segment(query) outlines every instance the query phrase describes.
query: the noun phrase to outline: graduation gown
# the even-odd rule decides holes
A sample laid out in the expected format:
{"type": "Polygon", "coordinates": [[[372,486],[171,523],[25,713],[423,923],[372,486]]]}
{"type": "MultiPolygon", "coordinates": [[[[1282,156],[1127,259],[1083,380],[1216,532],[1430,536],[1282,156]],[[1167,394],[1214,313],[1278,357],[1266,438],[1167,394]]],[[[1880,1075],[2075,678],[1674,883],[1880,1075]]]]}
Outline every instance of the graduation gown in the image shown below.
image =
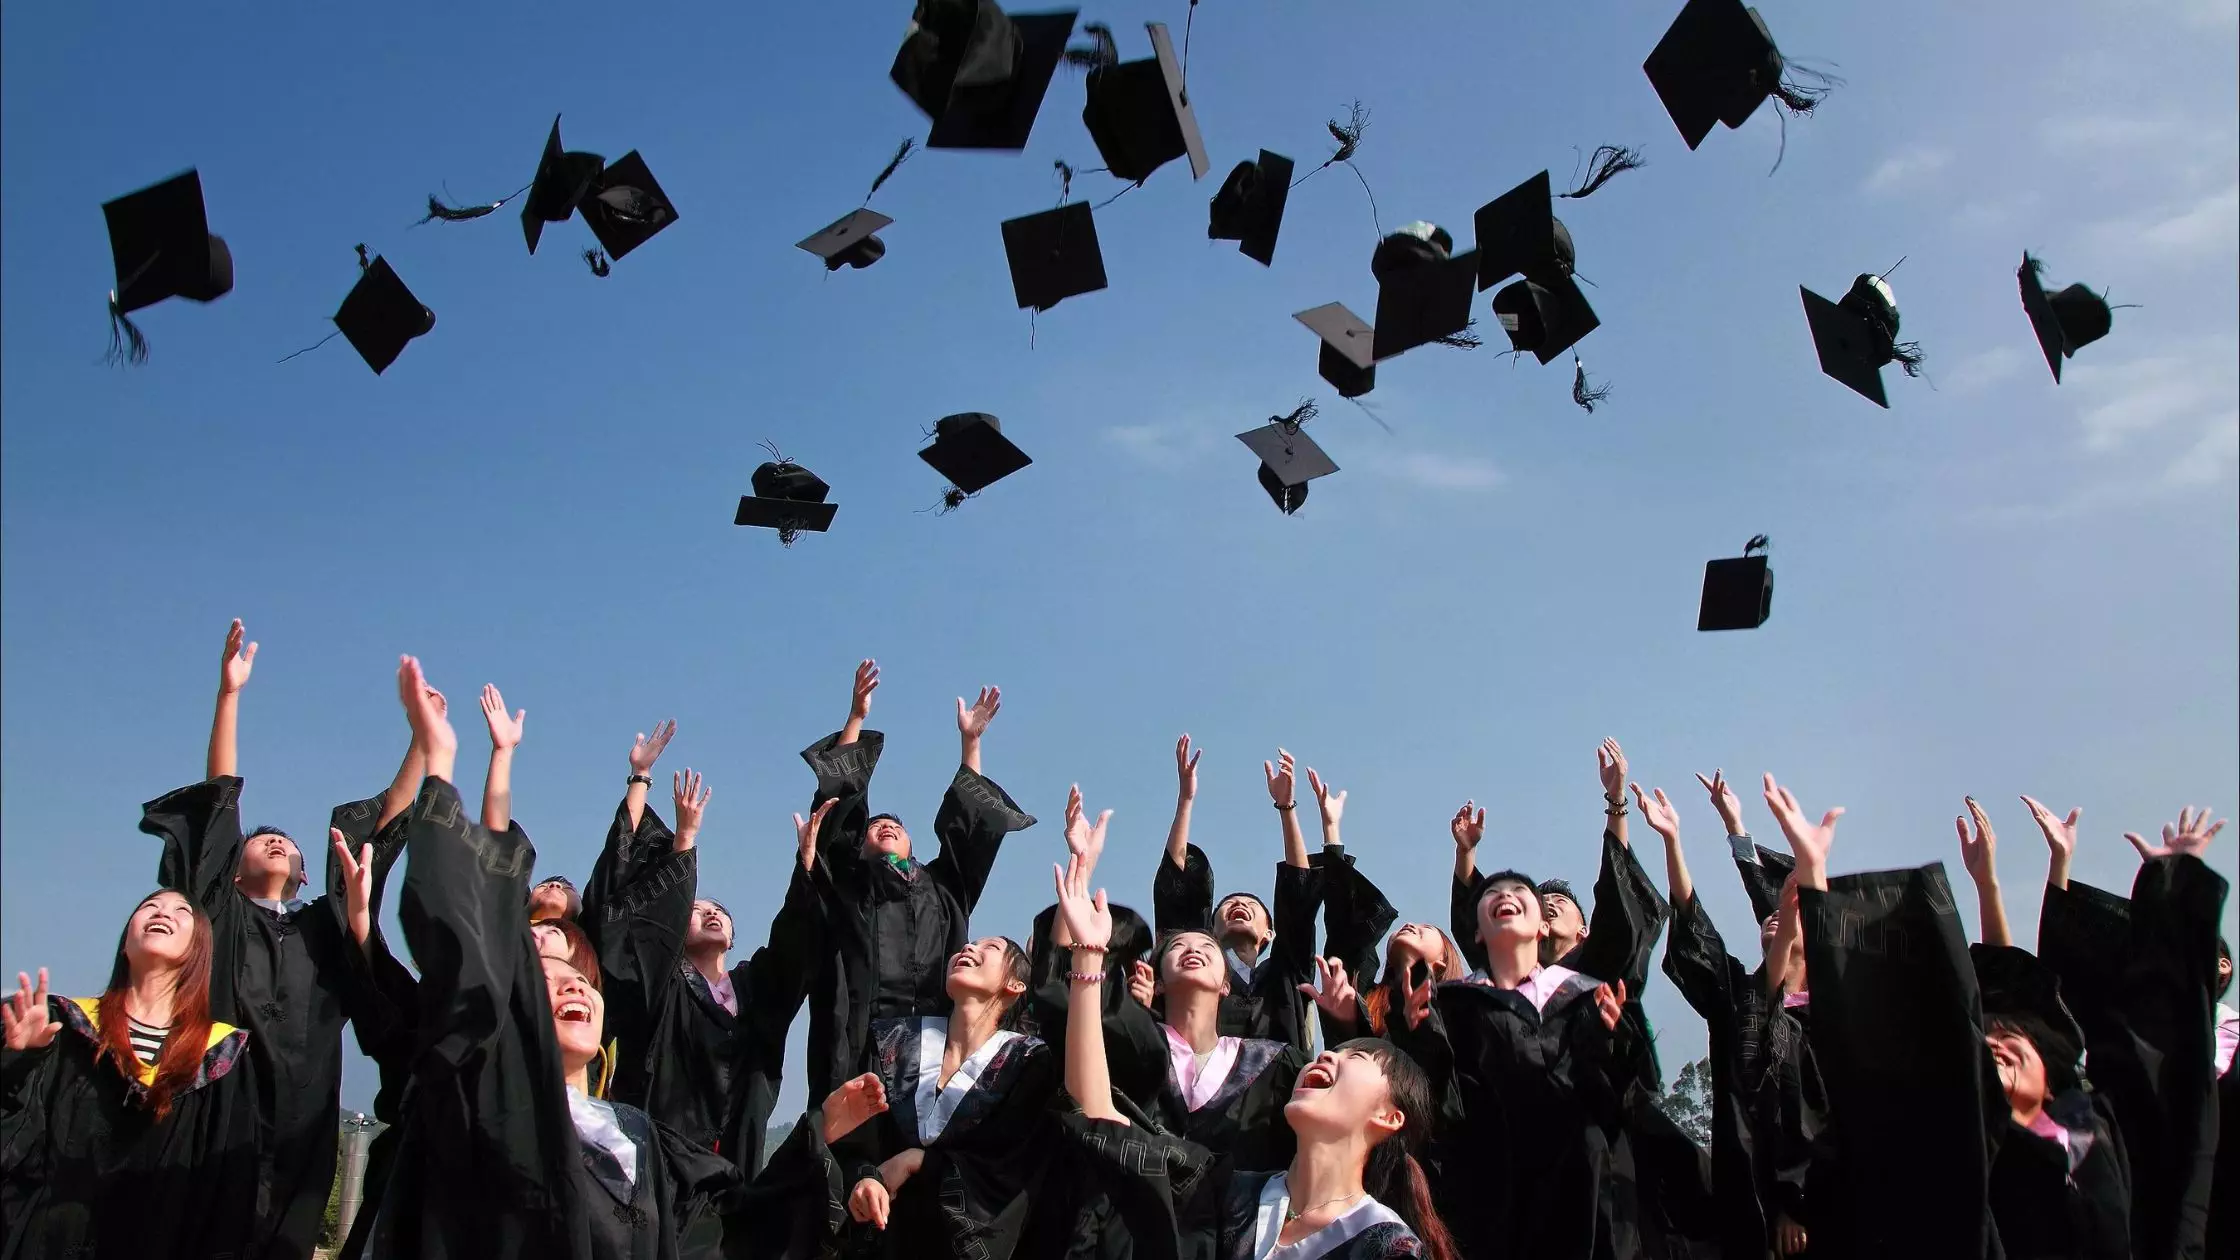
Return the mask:
{"type": "Polygon", "coordinates": [[[1802,889],[1800,902],[1812,996],[1810,1036],[1828,1094],[1842,1176],[1815,1180],[1811,1251],[1816,1260],[1832,1256],[1980,1259],[1998,1253],[1986,1196],[1990,1162],[1986,1126],[2008,1110],[1984,1048],[1979,990],[1941,863],[1918,868],[1831,878],[1826,890],[1802,889]]]}
{"type": "Polygon", "coordinates": [[[2107,1096],[2132,1166],[2132,1254],[2140,1260],[2204,1255],[2218,1137],[2218,1087],[2213,1060],[2215,940],[2227,886],[2223,878],[2192,856],[2150,858],[2140,866],[2128,901],[2073,879],[2065,890],[2048,885],[2041,915],[2039,958],[2060,977],[2061,993],[2082,1027],[2092,1082],[2107,1096]]]}
{"type": "Polygon", "coordinates": [[[158,1121],[144,1103],[155,1069],[139,1065],[129,1080],[113,1063],[99,1058],[97,999],[51,998],[48,1016],[63,1026],[49,1046],[27,1051],[0,1050],[0,1260],[43,1260],[47,1257],[212,1257],[241,1255],[256,1235],[259,1180],[258,1113],[244,1059],[247,1032],[214,1022],[193,1084],[173,1096],[171,1112],[158,1121]]]}
{"type": "MultiPolygon", "coordinates": [[[[610,1094],[617,1101],[638,1107],[688,1140],[723,1153],[750,1175],[760,1166],[765,1136],[783,1074],[786,1037],[806,990],[805,977],[814,951],[816,892],[807,874],[795,863],[785,900],[772,923],[768,942],[728,972],[738,1008],[736,1015],[716,1000],[706,980],[683,956],[697,890],[697,849],[675,852],[673,834],[649,808],[643,811],[632,852],[616,861],[615,832],[591,883],[600,895],[586,894],[585,918],[599,921],[598,945],[607,1009],[606,1031],[618,1059],[610,1094]]],[[[617,833],[627,817],[618,809],[617,833]]]]}
{"type": "MultiPolygon", "coordinates": [[[[1108,1121],[1093,1121],[1073,1112],[1060,1125],[1068,1143],[1083,1153],[1082,1170],[1108,1192],[1117,1207],[1116,1222],[1133,1241],[1133,1255],[1144,1260],[1251,1260],[1271,1244],[1283,1222],[1278,1200],[1268,1191],[1280,1189],[1281,1171],[1237,1172],[1212,1153],[1185,1138],[1108,1121]]],[[[1398,1260],[1425,1255],[1422,1244],[1398,1215],[1369,1197],[1321,1232],[1297,1243],[1283,1260],[1398,1260]]]]}
{"type": "MultiPolygon", "coordinates": [[[[1298,991],[1298,985],[1315,981],[1315,923],[1325,886],[1325,870],[1311,865],[1303,868],[1277,863],[1272,918],[1274,937],[1247,976],[1241,976],[1224,949],[1223,965],[1230,968],[1230,993],[1221,1002],[1217,1025],[1220,1035],[1283,1041],[1305,1050],[1309,1046],[1308,999],[1298,991]]],[[[1162,855],[1153,880],[1154,921],[1160,939],[1184,929],[1219,936],[1214,930],[1214,878],[1207,855],[1194,844],[1187,846],[1184,863],[1178,867],[1162,855]]]]}
{"type": "Polygon", "coordinates": [[[733,1254],[805,1255],[796,1242],[827,1236],[837,1167],[818,1157],[822,1125],[813,1111],[751,1189],[736,1166],[628,1107],[617,1107],[617,1119],[639,1153],[635,1185],[619,1184],[596,1150],[588,1156],[574,1126],[546,985],[523,903],[535,853],[514,834],[494,835],[471,822],[452,785],[430,777],[407,815],[409,854],[399,916],[421,974],[412,1063],[397,1157],[378,1201],[369,1200],[365,1256],[374,1257],[582,1260],[670,1260],[689,1255],[680,1242],[706,1213],[722,1214],[725,1248],[733,1254]]]}
{"type": "MultiPolygon", "coordinates": [[[[1638,1001],[1648,980],[1654,947],[1671,909],[1627,843],[1621,843],[1613,832],[1605,830],[1587,936],[1556,963],[1607,983],[1625,982],[1630,1001],[1638,1001]]],[[[1487,960],[1484,945],[1477,938],[1477,908],[1485,877],[1475,871],[1471,880],[1450,879],[1450,931],[1471,967],[1484,971],[1487,960]]]]}
{"type": "Polygon", "coordinates": [[[819,1098],[863,1069],[874,1020],[948,1011],[945,983],[948,959],[969,941],[969,922],[1006,835],[1036,823],[994,782],[960,764],[935,817],[934,832],[939,854],[930,861],[909,860],[903,867],[863,857],[869,781],[883,748],[883,733],[865,730],[854,744],[839,747],[837,732],[802,751],[817,777],[814,805],[838,799],[818,839],[817,873],[824,928],[809,981],[810,1020],[807,1080],[810,1096],[819,1098]]]}
{"type": "Polygon", "coordinates": [[[879,1163],[913,1147],[926,1152],[920,1169],[893,1196],[886,1230],[859,1223],[850,1225],[845,1253],[852,1256],[954,1257],[958,1260],[1001,1260],[1016,1253],[1032,1207],[1030,1191],[1043,1168],[1053,1135],[1051,1105],[1061,1089],[1062,1067],[1057,1048],[1031,1036],[1000,1030],[962,1063],[944,1086],[938,1080],[948,1023],[944,1016],[881,1020],[875,1025],[871,1067],[884,1083],[889,1109],[838,1143],[850,1188],[865,1178],[877,1179],[879,1163]]]}
{"type": "Polygon", "coordinates": [[[1751,1095],[1745,1088],[1744,1021],[1761,1024],[1767,997],[1762,974],[1753,974],[1727,953],[1722,940],[1698,898],[1691,897],[1675,908],[1672,934],[1662,968],[1708,1028],[1712,1089],[1710,1157],[1717,1224],[1715,1234],[1727,1255],[1757,1256],[1769,1245],[1771,1220],[1781,1208],[1774,1187],[1773,1135],[1762,1133],[1763,1112],[1753,1108],[1751,1095]]]}
{"type": "Polygon", "coordinates": [[[1593,997],[1597,982],[1584,974],[1564,977],[1538,1011],[1523,992],[1498,989],[1477,979],[1437,985],[1431,1011],[1413,1030],[1394,1020],[1387,1035],[1421,1065],[1446,1103],[1431,1146],[1435,1197],[1461,1252],[1475,1260],[1629,1260],[1640,1253],[1632,1194],[1612,1156],[1625,1120],[1625,1099],[1635,1070],[1634,1025],[1622,1020],[1616,1033],[1604,1026],[1593,997]]]}
{"type": "Polygon", "coordinates": [[[238,811],[242,779],[229,775],[177,790],[144,805],[140,829],[163,840],[158,883],[181,891],[209,918],[213,931],[210,1014],[249,1033],[247,1073],[264,1126],[257,1203],[261,1232],[245,1255],[302,1260],[315,1243],[337,1166],[344,1021],[361,1007],[372,965],[350,937],[339,873],[330,860],[328,892],[289,915],[276,914],[250,900],[233,882],[246,841],[238,811]]]}
{"type": "Polygon", "coordinates": [[[1323,957],[1341,961],[1357,990],[1364,992],[1376,981],[1383,957],[1382,946],[1385,935],[1399,916],[1380,889],[1361,872],[1342,844],[1327,844],[1309,860],[1312,865],[1323,870],[1323,957]]]}

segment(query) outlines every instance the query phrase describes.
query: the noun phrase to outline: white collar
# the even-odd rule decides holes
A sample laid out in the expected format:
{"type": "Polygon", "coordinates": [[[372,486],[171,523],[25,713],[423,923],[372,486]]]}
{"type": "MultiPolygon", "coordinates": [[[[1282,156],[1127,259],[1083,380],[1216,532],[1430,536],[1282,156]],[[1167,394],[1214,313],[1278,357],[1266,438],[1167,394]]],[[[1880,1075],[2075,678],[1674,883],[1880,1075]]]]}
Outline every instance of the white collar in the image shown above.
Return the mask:
{"type": "Polygon", "coordinates": [[[1317,1260],[1372,1226],[1388,1222],[1404,1224],[1396,1213],[1366,1194],[1352,1207],[1314,1233],[1287,1246],[1277,1246],[1290,1201],[1286,1173],[1278,1173],[1268,1179],[1258,1200],[1252,1260],[1317,1260]]]}
{"type": "Polygon", "coordinates": [[[999,1029],[959,1065],[945,1087],[939,1084],[939,1074],[944,1055],[949,1021],[944,1016],[926,1018],[919,1034],[919,1072],[914,1091],[919,1141],[928,1145],[939,1138],[957,1109],[999,1051],[1020,1034],[999,1029]]]}
{"type": "Polygon", "coordinates": [[[620,1127],[613,1104],[589,1096],[570,1085],[567,1090],[571,1118],[580,1139],[604,1152],[616,1162],[626,1183],[636,1186],[638,1147],[620,1127]]]}

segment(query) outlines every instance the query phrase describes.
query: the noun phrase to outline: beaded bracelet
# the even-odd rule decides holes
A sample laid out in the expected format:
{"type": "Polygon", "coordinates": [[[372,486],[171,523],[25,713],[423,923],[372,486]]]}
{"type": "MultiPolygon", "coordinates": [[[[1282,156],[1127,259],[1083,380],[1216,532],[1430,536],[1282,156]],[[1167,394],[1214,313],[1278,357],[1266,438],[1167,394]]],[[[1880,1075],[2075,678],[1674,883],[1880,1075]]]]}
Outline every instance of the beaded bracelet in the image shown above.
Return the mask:
{"type": "Polygon", "coordinates": [[[1105,972],[1089,973],[1068,971],[1065,976],[1070,983],[1102,983],[1106,977],[1105,972]]]}
{"type": "Polygon", "coordinates": [[[1102,945],[1076,944],[1069,947],[1072,951],[1089,953],[1104,954],[1109,952],[1108,946],[1102,945]]]}

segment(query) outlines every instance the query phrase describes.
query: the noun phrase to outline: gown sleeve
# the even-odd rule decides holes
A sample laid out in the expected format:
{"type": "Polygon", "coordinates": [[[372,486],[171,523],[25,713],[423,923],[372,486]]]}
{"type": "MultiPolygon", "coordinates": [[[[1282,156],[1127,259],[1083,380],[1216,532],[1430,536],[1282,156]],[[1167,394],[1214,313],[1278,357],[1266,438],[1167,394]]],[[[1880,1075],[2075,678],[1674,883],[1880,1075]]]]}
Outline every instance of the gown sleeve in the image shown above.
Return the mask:
{"type": "Polygon", "coordinates": [[[1168,1260],[1213,1254],[1218,1241],[1222,1176],[1212,1152],[1186,1139],[1113,1121],[1092,1120],[1075,1111],[1061,1118],[1063,1140],[1083,1157],[1078,1161],[1088,1179],[1109,1196],[1114,1215],[1132,1241],[1135,1260],[1168,1260]]]}
{"type": "Polygon", "coordinates": [[[1005,835],[1033,826],[1037,819],[1021,810],[1002,788],[985,777],[960,764],[935,818],[935,832],[941,852],[925,865],[929,874],[955,894],[968,915],[976,906],[995,863],[1005,835]]]}
{"type": "Polygon", "coordinates": [[[178,789],[144,805],[140,830],[162,840],[157,884],[185,893],[204,913],[215,914],[233,899],[230,895],[245,841],[239,814],[239,796],[244,782],[238,777],[226,776],[178,789]]]}
{"type": "Polygon", "coordinates": [[[629,1047],[647,1048],[654,1039],[653,1025],[671,987],[680,982],[684,945],[697,888],[697,848],[661,853],[637,864],[632,880],[613,889],[614,896],[600,907],[600,929],[595,936],[606,1004],[606,1037],[629,1047]]]}
{"type": "Polygon", "coordinates": [[[454,786],[430,776],[409,811],[409,854],[398,913],[409,947],[419,968],[416,1071],[452,1073],[499,1033],[511,994],[514,966],[523,947],[521,923],[509,921],[493,893],[510,884],[526,882],[534,854],[505,846],[470,820],[454,786]]]}
{"type": "Polygon", "coordinates": [[[619,803],[605,840],[582,892],[582,910],[578,920],[597,947],[605,949],[601,934],[610,922],[621,923],[621,917],[607,914],[608,906],[625,895],[625,891],[643,882],[646,865],[660,860],[673,851],[674,835],[649,802],[642,807],[637,828],[630,829],[626,802],[619,803]]]}
{"type": "Polygon", "coordinates": [[[1161,938],[1178,931],[1211,931],[1214,906],[1213,875],[1207,855],[1194,844],[1187,845],[1184,863],[1178,867],[1162,853],[1152,883],[1155,933],[1161,938]]]}
{"type": "Polygon", "coordinates": [[[1663,970],[1697,1014],[1709,1022],[1732,1021],[1736,1015],[1732,987],[1736,969],[1716,928],[1697,897],[1692,896],[1674,909],[1672,932],[1664,957],[1663,970]]]}
{"type": "Polygon", "coordinates": [[[1794,857],[1762,847],[1743,843],[1735,848],[1734,859],[1756,922],[1761,925],[1778,909],[1781,888],[1794,868],[1794,857]]]}
{"type": "Polygon", "coordinates": [[[884,733],[866,729],[852,745],[840,746],[838,731],[804,749],[801,755],[815,775],[816,780],[811,806],[812,811],[829,799],[838,801],[828,816],[816,843],[820,862],[835,873],[850,871],[861,862],[860,851],[869,818],[868,789],[874,770],[883,753],[884,733]]]}
{"type": "Polygon", "coordinates": [[[724,1218],[726,1260],[802,1260],[823,1254],[848,1221],[847,1197],[852,1187],[824,1137],[821,1105],[807,1110],[750,1183],[716,1206],[724,1218]]]}
{"type": "Polygon", "coordinates": [[[1322,955],[1342,962],[1357,989],[1364,991],[1376,981],[1382,938],[1399,916],[1380,889],[1367,878],[1340,845],[1326,845],[1315,861],[1322,873],[1324,938],[1322,955]]]}
{"type": "Polygon", "coordinates": [[[816,945],[821,936],[823,903],[812,876],[796,863],[789,864],[790,876],[785,897],[772,921],[766,943],[756,949],[744,965],[745,987],[740,989],[742,1035],[749,1040],[748,1060],[765,1064],[774,1077],[782,1064],[787,1034],[806,996],[816,945]]]}
{"type": "Polygon", "coordinates": [[[1277,863],[1274,892],[1274,935],[1266,965],[1256,971],[1254,987],[1261,999],[1271,1037],[1305,1050],[1311,1030],[1306,1008],[1312,1003],[1297,987],[1315,980],[1316,924],[1329,871],[1311,866],[1303,868],[1277,863]]]}
{"type": "Polygon", "coordinates": [[[1639,1001],[1645,989],[1655,945],[1670,909],[1628,845],[1606,830],[1588,934],[1567,966],[1602,981],[1626,983],[1629,1001],[1639,1001]]]}
{"type": "Polygon", "coordinates": [[[1478,938],[1477,907],[1483,879],[1475,875],[1468,881],[1458,878],[1450,878],[1450,934],[1467,961],[1475,970],[1485,971],[1488,961],[1485,946],[1478,938]]]}
{"type": "MultiPolygon", "coordinates": [[[[19,1190],[44,1184],[47,1177],[48,1120],[46,1100],[56,1059],[61,1052],[55,1043],[29,1051],[0,1048],[0,1197],[0,1202],[9,1202],[19,1190]]],[[[57,1041],[68,1033],[57,1033],[57,1041]]]]}

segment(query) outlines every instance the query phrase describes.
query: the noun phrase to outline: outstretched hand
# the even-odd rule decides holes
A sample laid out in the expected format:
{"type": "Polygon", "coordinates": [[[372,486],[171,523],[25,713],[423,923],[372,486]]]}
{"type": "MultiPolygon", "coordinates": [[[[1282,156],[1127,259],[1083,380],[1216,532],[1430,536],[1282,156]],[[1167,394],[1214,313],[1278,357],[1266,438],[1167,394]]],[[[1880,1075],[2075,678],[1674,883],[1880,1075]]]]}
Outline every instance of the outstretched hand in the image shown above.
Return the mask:
{"type": "Polygon", "coordinates": [[[859,663],[854,675],[849,721],[860,722],[868,717],[874,694],[879,685],[880,672],[875,660],[865,659],[859,663]]]}
{"type": "Polygon", "coordinates": [[[427,684],[421,664],[417,658],[407,655],[401,657],[397,676],[400,700],[413,731],[415,749],[430,759],[441,757],[443,767],[440,773],[432,763],[429,772],[432,776],[448,780],[457,745],[456,735],[447,717],[447,707],[427,684]]]}
{"type": "Polygon", "coordinates": [[[1112,811],[1107,810],[1092,827],[1085,816],[1083,800],[1079,787],[1076,783],[1071,787],[1064,815],[1064,838],[1070,854],[1084,861],[1088,872],[1092,874],[1100,857],[1106,833],[1106,823],[1112,811]]]}
{"type": "Polygon", "coordinates": [[[1980,886],[1995,881],[1996,836],[1982,808],[1971,796],[1963,799],[1968,814],[1954,819],[1964,867],[1973,881],[1980,886]],[[1969,825],[1972,819],[1975,832],[1971,838],[1969,825]]]}
{"type": "Polygon", "coordinates": [[[480,700],[494,751],[509,751],[517,747],[523,739],[526,710],[520,710],[509,717],[504,699],[495,684],[486,684],[482,691],[480,700]]]}
{"type": "Polygon", "coordinates": [[[1473,851],[1484,836],[1486,815],[1482,808],[1474,809],[1474,801],[1467,801],[1452,819],[1450,825],[1450,832],[1458,849],[1473,851]]]}
{"type": "Polygon", "coordinates": [[[42,1048],[52,1043],[62,1026],[52,1018],[48,992],[48,971],[41,967],[35,990],[29,976],[19,972],[19,989],[4,1003],[0,1003],[0,1028],[4,1028],[4,1044],[9,1051],[22,1051],[42,1048]]]}
{"type": "Polygon", "coordinates": [[[1826,811],[1818,826],[1810,822],[1790,791],[1779,785],[1769,771],[1764,778],[1764,797],[1795,854],[1800,872],[1809,869],[1820,879],[1824,880],[1828,854],[1834,838],[1836,824],[1845,811],[1841,806],[1826,811]]]}
{"type": "Polygon", "coordinates": [[[676,722],[672,719],[656,723],[653,733],[650,737],[642,732],[636,735],[629,756],[629,764],[633,774],[648,775],[676,731],[676,722]]]}
{"type": "Polygon", "coordinates": [[[688,768],[673,774],[673,801],[677,822],[675,833],[680,839],[696,837],[701,827],[705,809],[713,791],[704,784],[703,778],[697,771],[688,768]]]}
{"type": "MultiPolygon", "coordinates": [[[[1103,950],[1109,946],[1112,933],[1112,918],[1105,892],[1099,888],[1092,897],[1089,886],[1089,868],[1079,856],[1073,856],[1063,868],[1054,868],[1055,883],[1060,923],[1072,948],[1079,950],[1103,950]]],[[[1111,811],[1106,811],[1095,826],[1100,832],[1111,811]]]]}
{"type": "Polygon", "coordinates": [[[1323,827],[1327,831],[1339,826],[1348,793],[1342,790],[1333,791],[1310,766],[1308,773],[1310,788],[1316,797],[1321,815],[1323,827]]]}
{"type": "Polygon", "coordinates": [[[1630,785],[1644,822],[1669,844],[1679,844],[1679,822],[1676,811],[1661,788],[1654,789],[1654,796],[1646,795],[1638,783],[1630,785]]]}
{"type": "Polygon", "coordinates": [[[2125,837],[2139,853],[2142,861],[2179,854],[2202,856],[2211,840],[2225,825],[2225,820],[2211,821],[2212,811],[2206,807],[2182,809],[2177,822],[2163,825],[2161,845],[2153,845],[2136,833],[2125,833],[2125,837]]]}
{"type": "Polygon", "coordinates": [[[1327,1016],[1351,1024],[1357,1020],[1358,994],[1342,961],[1319,957],[1314,960],[1316,972],[1316,982],[1297,985],[1299,992],[1313,1000],[1327,1016]]]}
{"type": "Polygon", "coordinates": [[[238,693],[250,678],[258,644],[246,641],[244,625],[239,618],[231,622],[221,663],[221,694],[238,693]]]}
{"type": "Polygon", "coordinates": [[[1296,782],[1293,756],[1286,751],[1279,748],[1279,759],[1275,764],[1264,761],[1263,765],[1268,791],[1274,804],[1280,808],[1289,808],[1295,805],[1296,782]]]}
{"type": "Polygon", "coordinates": [[[2065,819],[2058,816],[2037,800],[2024,794],[2020,798],[2030,811],[2051,851],[2063,859],[2073,857],[2076,843],[2076,829],[2082,813],[2081,807],[2073,807],[2065,819]]]}
{"type": "Polygon", "coordinates": [[[826,1097],[823,1106],[823,1137],[828,1145],[851,1132],[873,1117],[885,1112],[889,1107],[881,1078],[875,1073],[867,1072],[843,1083],[826,1097]]]}
{"type": "Polygon", "coordinates": [[[797,856],[803,871],[812,870],[816,859],[818,840],[825,820],[838,801],[839,797],[831,797],[819,804],[807,820],[797,813],[792,816],[797,835],[797,856]]]}
{"type": "Polygon", "coordinates": [[[960,735],[967,740],[979,740],[993,718],[1000,710],[1001,696],[1000,687],[983,686],[969,708],[962,697],[957,698],[957,724],[960,735]]]}
{"type": "Polygon", "coordinates": [[[1614,738],[1606,738],[1597,748],[1598,773],[1604,792],[1605,798],[1615,804],[1622,804],[1625,786],[1628,780],[1628,765],[1621,748],[1614,738]]]}
{"type": "Polygon", "coordinates": [[[1745,834],[1741,819],[1741,801],[1723,776],[1723,770],[1715,770],[1714,775],[1707,779],[1699,773],[1695,776],[1708,793],[1714,807],[1731,837],[1745,834]]]}
{"type": "Polygon", "coordinates": [[[1193,801],[1197,791],[1197,769],[1202,750],[1193,749],[1190,736],[1186,733],[1177,742],[1175,755],[1178,777],[1178,797],[1184,801],[1193,801]]]}
{"type": "Polygon", "coordinates": [[[330,840],[344,881],[347,923],[354,939],[362,945],[369,939],[371,927],[371,913],[370,906],[374,865],[372,844],[366,844],[355,855],[340,829],[330,828],[330,840]]]}

